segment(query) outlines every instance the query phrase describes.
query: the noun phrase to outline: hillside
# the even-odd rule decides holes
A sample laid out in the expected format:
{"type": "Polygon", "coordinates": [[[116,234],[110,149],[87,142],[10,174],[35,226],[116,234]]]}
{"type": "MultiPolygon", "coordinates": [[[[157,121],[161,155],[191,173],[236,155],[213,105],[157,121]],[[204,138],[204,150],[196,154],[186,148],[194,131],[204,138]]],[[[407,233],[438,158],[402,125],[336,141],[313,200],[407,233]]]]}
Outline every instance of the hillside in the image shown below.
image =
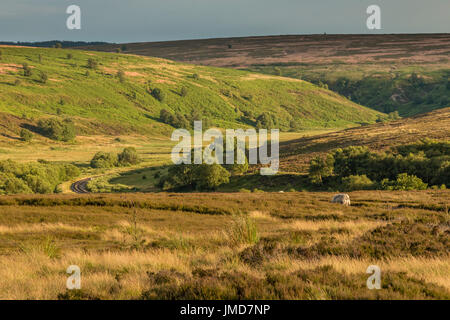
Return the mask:
{"type": "Polygon", "coordinates": [[[162,59],[129,55],[72,50],[14,47],[2,46],[0,65],[0,129],[5,137],[16,137],[21,126],[33,127],[39,119],[45,117],[73,118],[80,134],[107,134],[136,133],[168,135],[174,128],[159,121],[160,110],[164,109],[190,118],[194,111],[213,125],[220,127],[243,127],[256,125],[256,118],[263,113],[271,115],[276,125],[283,130],[314,128],[330,128],[354,126],[360,123],[374,122],[378,113],[350,101],[332,92],[304,81],[274,76],[268,76],[242,71],[182,64],[162,59]],[[156,100],[151,93],[157,89],[161,90],[165,96],[156,100]],[[24,76],[23,64],[27,64],[32,76],[24,76]],[[89,59],[93,65],[88,67],[89,59]]]}
{"type": "Polygon", "coordinates": [[[366,146],[370,149],[376,151],[386,150],[395,146],[411,143],[415,143],[421,139],[431,139],[444,140],[450,138],[450,108],[446,108],[424,114],[391,122],[384,123],[380,123],[328,133],[287,141],[280,144],[280,170],[290,172],[305,172],[311,159],[318,155],[323,154],[335,148],[342,148],[350,146],[366,146]]]}
{"type": "Polygon", "coordinates": [[[390,34],[388,35],[301,35],[214,39],[145,43],[135,43],[123,45],[105,45],[95,46],[90,49],[109,51],[122,47],[129,53],[154,56],[180,61],[211,66],[230,67],[240,69],[246,69],[267,74],[281,75],[328,85],[330,89],[343,95],[358,103],[386,113],[397,111],[403,116],[419,114],[450,105],[450,87],[449,83],[450,67],[450,34],[390,34]]]}

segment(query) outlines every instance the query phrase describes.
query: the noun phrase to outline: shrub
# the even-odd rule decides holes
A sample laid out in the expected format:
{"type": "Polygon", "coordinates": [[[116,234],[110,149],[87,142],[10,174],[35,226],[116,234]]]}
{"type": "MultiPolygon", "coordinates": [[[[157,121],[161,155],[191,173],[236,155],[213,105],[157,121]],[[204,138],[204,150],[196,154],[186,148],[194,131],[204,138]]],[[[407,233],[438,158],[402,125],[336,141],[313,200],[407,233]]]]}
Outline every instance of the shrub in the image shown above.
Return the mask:
{"type": "Polygon", "coordinates": [[[92,159],[89,165],[93,168],[112,168],[117,166],[118,164],[118,159],[117,155],[113,153],[101,152],[97,152],[92,159]]]}
{"type": "Polygon", "coordinates": [[[257,122],[256,127],[259,129],[273,129],[275,124],[273,118],[269,113],[264,112],[264,113],[257,117],[256,122],[257,122]]]}
{"type": "Polygon", "coordinates": [[[210,189],[208,190],[215,189],[221,185],[229,182],[230,173],[224,168],[218,164],[210,164],[212,165],[205,164],[201,164],[196,167],[194,173],[194,178],[196,181],[196,186],[200,189],[210,189]]]}
{"type": "Polygon", "coordinates": [[[58,119],[54,118],[44,119],[39,121],[38,124],[39,129],[43,135],[51,139],[59,141],[65,141],[65,142],[73,140],[76,136],[75,126],[72,120],[66,119],[62,121],[58,119]]]}
{"type": "Polygon", "coordinates": [[[358,190],[368,190],[373,188],[374,187],[374,183],[365,175],[352,175],[342,179],[342,185],[344,189],[345,190],[349,191],[358,190]]]}
{"type": "Polygon", "coordinates": [[[233,245],[246,244],[255,244],[259,242],[259,236],[258,231],[256,225],[252,219],[247,216],[238,216],[234,218],[231,228],[229,229],[228,236],[230,241],[233,245]]]}
{"type": "Polygon", "coordinates": [[[95,60],[91,58],[89,58],[87,64],[87,68],[92,69],[97,69],[98,65],[98,62],[95,60]]]}
{"type": "Polygon", "coordinates": [[[44,84],[47,82],[48,78],[47,74],[45,72],[41,72],[40,75],[40,79],[41,83],[45,83],[44,84]]]}
{"type": "Polygon", "coordinates": [[[20,86],[21,83],[20,79],[16,79],[14,83],[15,86],[20,86]]]}
{"type": "Polygon", "coordinates": [[[135,148],[133,147],[128,147],[123,150],[118,156],[118,160],[119,164],[125,166],[130,165],[134,165],[140,162],[139,157],[139,156],[135,148]]]}
{"type": "Polygon", "coordinates": [[[67,59],[70,60],[73,58],[73,55],[70,53],[67,54],[67,59]]]}
{"type": "Polygon", "coordinates": [[[186,87],[182,87],[180,91],[180,95],[183,97],[186,97],[188,93],[188,89],[186,87]]]}
{"type": "Polygon", "coordinates": [[[20,137],[21,137],[23,141],[27,141],[28,142],[32,140],[33,136],[32,132],[29,132],[31,131],[25,129],[21,129],[20,133],[20,137]]]}
{"type": "Polygon", "coordinates": [[[327,156],[326,159],[320,158],[322,157],[317,157],[311,160],[309,170],[309,176],[308,174],[310,181],[314,184],[321,184],[323,183],[323,179],[332,175],[333,173],[333,168],[334,160],[332,156],[327,156]]]}
{"type": "Polygon", "coordinates": [[[163,102],[165,100],[165,96],[164,92],[160,89],[158,88],[154,88],[151,93],[152,96],[160,102],[163,102]]]}
{"type": "Polygon", "coordinates": [[[414,175],[409,175],[406,173],[400,173],[395,181],[391,181],[387,179],[383,179],[381,182],[381,187],[386,190],[426,190],[428,185],[421,180],[421,179],[414,175]]]}
{"type": "Polygon", "coordinates": [[[125,75],[124,71],[120,70],[117,72],[117,76],[119,80],[121,83],[125,82],[125,75]]]}
{"type": "Polygon", "coordinates": [[[68,164],[53,164],[48,162],[28,163],[19,163],[9,160],[4,161],[0,161],[0,194],[12,194],[25,193],[29,194],[34,193],[52,193],[58,190],[57,186],[62,182],[74,178],[80,174],[80,170],[75,166],[68,164]]]}
{"type": "Polygon", "coordinates": [[[26,77],[30,77],[32,74],[32,70],[27,63],[24,63],[23,66],[24,76],[26,77]]]}

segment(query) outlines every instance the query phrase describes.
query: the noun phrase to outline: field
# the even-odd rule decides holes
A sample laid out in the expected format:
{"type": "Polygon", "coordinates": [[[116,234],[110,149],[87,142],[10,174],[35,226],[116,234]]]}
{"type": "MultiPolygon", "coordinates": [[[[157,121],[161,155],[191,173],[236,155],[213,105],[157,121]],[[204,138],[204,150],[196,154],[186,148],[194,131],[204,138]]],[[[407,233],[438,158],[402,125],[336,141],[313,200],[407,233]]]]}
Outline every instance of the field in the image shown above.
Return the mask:
{"type": "Polygon", "coordinates": [[[450,172],[449,36],[445,34],[427,35],[326,35],[263,37],[95,46],[77,49],[0,46],[0,299],[369,299],[450,299],[450,191],[447,177],[450,172]],[[261,176],[255,164],[238,173],[226,166],[173,166],[169,155],[176,142],[169,139],[176,127],[191,130],[195,119],[212,128],[280,128],[280,171],[274,176],[261,176]],[[81,268],[81,290],[66,290],[67,268],[73,264],[81,268]],[[381,267],[382,289],[369,291],[367,268],[374,265],[381,267]],[[48,134],[44,127],[49,118],[56,122],[53,126],[74,136],[66,140],[48,134]],[[351,207],[329,202],[336,193],[349,190],[351,207]],[[332,164],[322,159],[333,150],[353,146],[349,154],[334,157],[332,164]],[[403,145],[406,154],[375,154],[370,152],[386,152],[403,145]],[[136,161],[127,163],[119,158],[125,147],[136,161]],[[99,153],[108,160],[96,162],[90,160],[99,153]],[[198,178],[214,182],[211,186],[198,183],[198,178]]]}
{"type": "MultiPolygon", "coordinates": [[[[450,50],[449,34],[391,34],[389,35],[303,35],[256,37],[144,43],[132,43],[126,45],[126,52],[142,55],[156,56],[173,60],[210,66],[227,67],[306,80],[318,84],[326,85],[334,91],[358,103],[386,113],[397,111],[403,116],[408,116],[450,106],[450,88],[449,84],[450,66],[449,56],[450,50]]],[[[84,48],[96,50],[113,51],[119,45],[102,45],[84,48]]]]}
{"type": "Polygon", "coordinates": [[[257,298],[280,299],[450,299],[449,218],[450,193],[446,191],[398,192],[364,191],[351,193],[352,207],[345,207],[329,203],[332,193],[184,194],[150,194],[63,196],[9,196],[0,198],[0,288],[1,298],[16,299],[249,299],[257,298]],[[65,271],[70,264],[81,267],[82,287],[80,291],[65,290],[67,275],[65,271]],[[368,290],[366,269],[369,265],[378,265],[382,272],[382,290],[368,290]]]}

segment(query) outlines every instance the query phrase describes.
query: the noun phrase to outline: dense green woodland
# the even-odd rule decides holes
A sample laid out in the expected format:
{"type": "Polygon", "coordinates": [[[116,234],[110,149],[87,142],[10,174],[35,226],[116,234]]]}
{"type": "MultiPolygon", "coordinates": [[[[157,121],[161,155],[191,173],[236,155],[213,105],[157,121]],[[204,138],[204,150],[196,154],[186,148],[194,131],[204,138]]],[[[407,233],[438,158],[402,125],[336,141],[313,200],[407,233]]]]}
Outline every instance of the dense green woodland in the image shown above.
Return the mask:
{"type": "Polygon", "coordinates": [[[316,185],[349,190],[368,189],[403,190],[425,189],[429,186],[436,188],[450,187],[450,141],[432,141],[426,140],[418,143],[400,146],[388,152],[373,152],[365,147],[349,147],[332,151],[325,158],[317,157],[310,162],[309,177],[312,183],[316,185]]]}

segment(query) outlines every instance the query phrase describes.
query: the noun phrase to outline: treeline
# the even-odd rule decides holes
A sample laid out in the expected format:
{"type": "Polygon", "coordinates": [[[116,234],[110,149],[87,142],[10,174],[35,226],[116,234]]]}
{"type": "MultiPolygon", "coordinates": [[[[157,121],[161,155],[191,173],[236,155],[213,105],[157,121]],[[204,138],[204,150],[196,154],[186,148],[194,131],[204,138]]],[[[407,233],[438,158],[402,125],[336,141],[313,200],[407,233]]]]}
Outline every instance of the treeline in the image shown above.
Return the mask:
{"type": "Polygon", "coordinates": [[[36,193],[40,194],[55,193],[62,192],[57,186],[62,182],[70,180],[80,175],[80,171],[76,166],[69,164],[60,164],[52,163],[42,160],[36,163],[20,163],[10,160],[0,161],[0,195],[15,194],[31,194],[36,193]]]}
{"type": "Polygon", "coordinates": [[[31,42],[4,42],[6,41],[0,42],[0,45],[7,45],[24,46],[37,47],[52,48],[62,46],[60,47],[67,48],[85,46],[97,45],[101,45],[110,44],[106,42],[95,42],[73,41],[65,41],[51,40],[53,41],[31,42]]]}
{"type": "Polygon", "coordinates": [[[134,147],[128,147],[124,148],[122,152],[118,154],[110,152],[97,152],[91,160],[90,165],[93,168],[112,168],[117,167],[134,165],[139,163],[140,161],[139,155],[134,147]]]}
{"type": "Polygon", "coordinates": [[[193,128],[194,121],[202,121],[203,128],[208,128],[212,125],[209,119],[203,116],[203,112],[200,110],[194,110],[189,114],[183,114],[179,113],[173,114],[165,108],[160,111],[160,121],[166,124],[170,125],[175,128],[181,128],[189,130],[193,128]]]}
{"type": "MultiPolygon", "coordinates": [[[[216,190],[220,185],[229,183],[229,180],[232,175],[241,175],[246,173],[249,167],[247,153],[248,155],[248,150],[243,151],[242,156],[245,162],[238,165],[237,161],[239,152],[237,146],[236,139],[234,142],[234,164],[216,164],[218,163],[208,164],[204,163],[200,164],[194,164],[194,151],[191,152],[191,164],[184,164],[174,165],[169,168],[168,173],[160,179],[158,186],[164,190],[175,190],[182,189],[187,191],[198,190],[216,190]]],[[[212,153],[212,157],[214,157],[214,153],[212,153]]]]}
{"type": "Polygon", "coordinates": [[[429,140],[425,140],[417,143],[397,147],[388,152],[371,152],[367,147],[355,146],[334,150],[325,157],[317,157],[310,162],[309,179],[314,185],[336,189],[348,190],[373,189],[398,190],[422,190],[429,187],[436,188],[445,188],[450,186],[450,141],[441,142],[429,140]]]}

